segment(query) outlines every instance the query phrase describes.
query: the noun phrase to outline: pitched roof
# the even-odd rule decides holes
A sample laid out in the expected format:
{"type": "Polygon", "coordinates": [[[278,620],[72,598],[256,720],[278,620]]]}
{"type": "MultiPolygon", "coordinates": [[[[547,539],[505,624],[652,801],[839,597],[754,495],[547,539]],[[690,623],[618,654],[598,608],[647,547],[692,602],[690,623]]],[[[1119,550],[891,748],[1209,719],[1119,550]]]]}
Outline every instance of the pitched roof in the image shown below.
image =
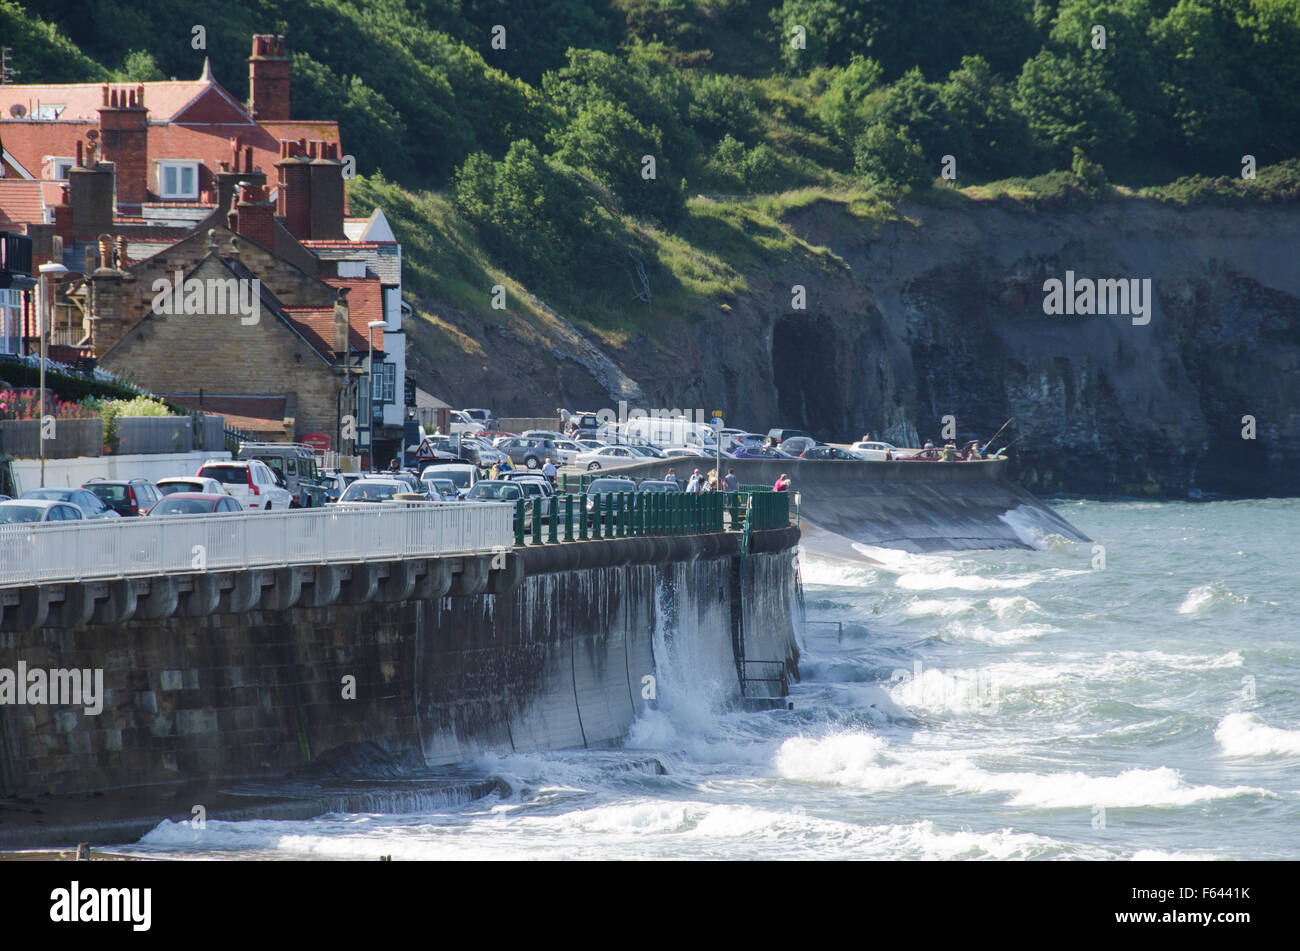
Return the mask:
{"type": "Polygon", "coordinates": [[[43,183],[37,180],[17,179],[0,179],[0,222],[9,223],[29,223],[40,224],[46,222],[43,183]]]}
{"type": "Polygon", "coordinates": [[[25,118],[38,121],[61,120],[89,120],[98,123],[98,111],[103,105],[103,89],[106,84],[134,89],[142,85],[144,89],[144,104],[153,120],[171,120],[209,92],[217,89],[232,104],[237,102],[210,77],[191,81],[175,80],[135,83],[20,84],[0,86],[0,113],[7,118],[17,118],[13,106],[21,106],[25,118]],[[56,109],[56,114],[42,120],[47,109],[56,109]]]}

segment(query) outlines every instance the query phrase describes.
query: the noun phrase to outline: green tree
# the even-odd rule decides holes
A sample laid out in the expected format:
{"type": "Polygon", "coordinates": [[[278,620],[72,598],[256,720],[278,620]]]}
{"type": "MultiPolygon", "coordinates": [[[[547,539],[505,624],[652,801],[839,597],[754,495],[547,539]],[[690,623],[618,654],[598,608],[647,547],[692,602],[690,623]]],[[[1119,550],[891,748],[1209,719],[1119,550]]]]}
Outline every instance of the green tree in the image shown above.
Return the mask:
{"type": "Polygon", "coordinates": [[[960,69],[953,71],[939,91],[940,100],[948,110],[949,122],[962,129],[969,148],[968,154],[957,156],[959,173],[964,176],[967,171],[976,178],[992,179],[1025,173],[1030,170],[1032,161],[1032,142],[1025,118],[1013,107],[1011,89],[997,79],[984,59],[978,55],[964,58],[960,69]]]}
{"type": "Polygon", "coordinates": [[[122,68],[119,72],[120,81],[131,82],[149,82],[163,80],[165,76],[157,64],[152,54],[143,50],[138,50],[128,53],[123,62],[122,68]]]}
{"type": "Polygon", "coordinates": [[[865,123],[862,113],[863,104],[867,96],[879,86],[882,70],[878,62],[855,54],[846,67],[832,69],[827,86],[818,104],[821,118],[844,142],[853,142],[863,130],[865,123]]]}
{"type": "Polygon", "coordinates": [[[1026,63],[1018,79],[1013,101],[1026,120],[1037,145],[1049,161],[1059,168],[1071,160],[1073,146],[1078,146],[1088,154],[1102,157],[1108,162],[1123,156],[1135,129],[1134,119],[1115,93],[1108,88],[1101,67],[1090,61],[1081,61],[1045,50],[1026,63]]]}
{"type": "Polygon", "coordinates": [[[970,140],[966,129],[957,122],[943,96],[939,84],[926,82],[919,69],[912,69],[894,83],[875,92],[866,99],[862,113],[864,124],[904,130],[908,140],[915,143],[936,170],[942,155],[949,154],[960,156],[971,153],[970,140]]]}
{"type": "Polygon", "coordinates": [[[855,155],[855,166],[868,182],[875,184],[916,188],[927,185],[933,181],[934,173],[919,146],[908,137],[906,130],[877,123],[869,125],[856,144],[855,155]]]}

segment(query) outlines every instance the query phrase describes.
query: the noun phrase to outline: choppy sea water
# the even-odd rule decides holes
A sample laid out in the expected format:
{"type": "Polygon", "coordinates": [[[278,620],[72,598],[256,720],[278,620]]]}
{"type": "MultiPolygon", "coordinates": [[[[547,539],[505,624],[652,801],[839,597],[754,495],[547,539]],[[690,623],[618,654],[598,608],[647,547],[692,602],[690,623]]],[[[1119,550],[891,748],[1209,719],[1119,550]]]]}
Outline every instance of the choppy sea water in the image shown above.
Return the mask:
{"type": "Polygon", "coordinates": [[[600,859],[815,858],[930,859],[1300,859],[1300,564],[1300,500],[1201,503],[1061,501],[1056,507],[1101,547],[1035,536],[1039,549],[922,555],[862,548],[862,564],[801,556],[807,620],[802,632],[801,683],[792,686],[792,711],[747,712],[726,708],[718,689],[674,665],[669,632],[656,632],[660,700],[634,726],[622,750],[491,757],[473,766],[502,780],[500,793],[458,805],[408,803],[400,813],[332,814],[308,821],[209,821],[202,831],[166,822],[126,850],[182,858],[600,859]]]}

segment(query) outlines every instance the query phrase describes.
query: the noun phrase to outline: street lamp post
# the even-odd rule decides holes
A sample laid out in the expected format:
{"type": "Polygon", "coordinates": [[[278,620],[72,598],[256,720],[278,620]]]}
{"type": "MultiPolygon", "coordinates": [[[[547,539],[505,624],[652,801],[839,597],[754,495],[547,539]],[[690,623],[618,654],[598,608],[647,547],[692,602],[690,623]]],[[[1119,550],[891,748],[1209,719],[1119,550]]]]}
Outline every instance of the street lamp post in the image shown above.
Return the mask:
{"type": "Polygon", "coordinates": [[[368,449],[369,471],[373,473],[374,452],[373,415],[373,331],[377,328],[382,328],[386,326],[385,321],[372,321],[367,324],[368,334],[367,384],[368,390],[365,406],[368,449]]]}
{"type": "Polygon", "coordinates": [[[40,265],[39,270],[41,277],[41,301],[38,310],[38,322],[40,342],[39,403],[38,419],[39,427],[40,487],[45,488],[45,445],[44,428],[45,410],[47,343],[47,330],[46,315],[49,310],[52,321],[53,293],[53,283],[55,278],[66,273],[68,269],[60,263],[52,262],[40,265]]]}

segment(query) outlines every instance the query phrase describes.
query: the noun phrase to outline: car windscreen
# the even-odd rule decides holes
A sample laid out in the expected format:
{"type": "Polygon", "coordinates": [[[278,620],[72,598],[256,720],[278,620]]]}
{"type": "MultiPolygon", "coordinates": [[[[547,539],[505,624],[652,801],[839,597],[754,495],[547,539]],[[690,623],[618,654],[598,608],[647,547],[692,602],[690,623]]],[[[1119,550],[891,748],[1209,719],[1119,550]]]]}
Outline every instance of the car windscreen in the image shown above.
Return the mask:
{"type": "Polygon", "coordinates": [[[247,467],[226,465],[203,466],[199,474],[205,477],[214,479],[224,484],[248,485],[249,479],[247,467]]]}
{"type": "Polygon", "coordinates": [[[188,482],[174,482],[160,483],[158,486],[160,492],[164,495],[169,495],[180,492],[201,492],[205,490],[204,484],[196,481],[188,482]]]}
{"type": "Polygon", "coordinates": [[[452,481],[459,488],[464,488],[470,486],[470,472],[467,470],[433,470],[437,473],[436,477],[440,479],[444,479],[452,481]]]}
{"type": "Polygon", "coordinates": [[[397,484],[356,482],[347,489],[342,495],[340,501],[382,501],[392,499],[400,491],[405,491],[405,487],[397,484]]]}
{"type": "Polygon", "coordinates": [[[45,507],[14,505],[0,505],[0,524],[8,524],[34,522],[41,521],[45,513],[45,507]]]}
{"type": "Polygon", "coordinates": [[[72,491],[65,489],[43,488],[45,489],[35,489],[24,493],[24,497],[34,499],[66,501],[70,500],[72,491]]]}
{"type": "Polygon", "coordinates": [[[636,492],[636,484],[629,480],[596,479],[587,487],[587,494],[593,494],[615,492],[636,492]]]}
{"type": "Polygon", "coordinates": [[[116,502],[127,501],[127,486],[97,483],[92,483],[84,487],[89,491],[105,502],[116,502]]]}
{"type": "Polygon", "coordinates": [[[185,499],[165,498],[154,506],[149,515],[169,515],[202,514],[214,512],[214,502],[196,499],[185,499]]]}
{"type": "Polygon", "coordinates": [[[491,484],[479,482],[468,494],[466,498],[476,500],[492,500],[513,501],[522,497],[521,489],[515,484],[491,484]]]}

